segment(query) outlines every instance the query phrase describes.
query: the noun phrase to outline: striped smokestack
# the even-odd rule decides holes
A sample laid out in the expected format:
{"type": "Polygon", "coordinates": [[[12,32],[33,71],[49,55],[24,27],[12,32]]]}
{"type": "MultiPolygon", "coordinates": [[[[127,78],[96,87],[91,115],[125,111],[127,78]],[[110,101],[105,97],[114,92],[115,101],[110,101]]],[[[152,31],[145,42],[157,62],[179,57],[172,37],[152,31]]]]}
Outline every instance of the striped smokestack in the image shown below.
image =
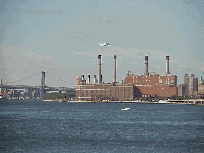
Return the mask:
{"type": "Polygon", "coordinates": [[[148,75],[148,56],[146,54],[145,59],[145,70],[144,75],[148,75]]]}
{"type": "Polygon", "coordinates": [[[116,80],[116,55],[114,55],[114,59],[113,72],[113,81],[115,84],[116,80]]]}
{"type": "Polygon", "coordinates": [[[166,74],[170,74],[169,69],[169,56],[166,56],[166,74]]]}
{"type": "Polygon", "coordinates": [[[90,84],[90,75],[88,75],[88,84],[90,84]]]}
{"type": "Polygon", "coordinates": [[[98,84],[101,84],[101,77],[102,79],[101,74],[101,55],[98,55],[98,84]]]}
{"type": "Polygon", "coordinates": [[[84,80],[85,79],[83,73],[81,76],[82,80],[84,80]]]}
{"type": "Polygon", "coordinates": [[[94,75],[94,84],[96,84],[96,75],[94,75]]]}

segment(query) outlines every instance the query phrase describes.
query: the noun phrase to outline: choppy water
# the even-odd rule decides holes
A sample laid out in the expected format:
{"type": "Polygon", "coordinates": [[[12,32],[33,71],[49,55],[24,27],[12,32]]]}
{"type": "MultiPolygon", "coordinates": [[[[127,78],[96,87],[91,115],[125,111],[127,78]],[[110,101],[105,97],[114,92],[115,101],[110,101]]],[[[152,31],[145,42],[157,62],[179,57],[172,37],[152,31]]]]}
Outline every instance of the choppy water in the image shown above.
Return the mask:
{"type": "Polygon", "coordinates": [[[165,152],[204,152],[204,106],[199,105],[183,105],[161,104],[146,104],[116,103],[73,103],[45,102],[36,100],[30,101],[0,100],[0,152],[85,152],[165,152]],[[128,107],[131,109],[127,111],[121,110],[122,107],[128,107]]]}

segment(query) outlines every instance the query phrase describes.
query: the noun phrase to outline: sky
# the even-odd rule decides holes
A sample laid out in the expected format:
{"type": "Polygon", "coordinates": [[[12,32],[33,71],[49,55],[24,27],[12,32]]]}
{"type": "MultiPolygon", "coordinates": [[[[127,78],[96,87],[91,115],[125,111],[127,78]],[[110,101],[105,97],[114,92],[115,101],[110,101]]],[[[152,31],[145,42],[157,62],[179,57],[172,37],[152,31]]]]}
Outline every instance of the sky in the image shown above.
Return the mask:
{"type": "Polygon", "coordinates": [[[204,76],[204,0],[102,0],[67,0],[5,0],[0,2],[0,76],[4,84],[18,84],[39,86],[41,83],[41,71],[46,71],[46,86],[52,86],[75,87],[77,76],[84,74],[86,80],[89,73],[91,76],[91,82],[93,82],[93,76],[98,74],[98,70],[97,61],[98,55],[102,55],[102,68],[103,82],[107,83],[113,81],[113,56],[117,55],[117,76],[116,80],[120,83],[125,77],[128,71],[132,72],[136,75],[140,75],[144,74],[144,61],[146,54],[149,58],[149,72],[154,72],[162,76],[166,70],[166,56],[170,56],[170,73],[177,76],[177,85],[182,84],[184,75],[193,73],[199,78],[204,76]],[[99,43],[104,43],[109,42],[111,47],[99,46],[99,43]]]}

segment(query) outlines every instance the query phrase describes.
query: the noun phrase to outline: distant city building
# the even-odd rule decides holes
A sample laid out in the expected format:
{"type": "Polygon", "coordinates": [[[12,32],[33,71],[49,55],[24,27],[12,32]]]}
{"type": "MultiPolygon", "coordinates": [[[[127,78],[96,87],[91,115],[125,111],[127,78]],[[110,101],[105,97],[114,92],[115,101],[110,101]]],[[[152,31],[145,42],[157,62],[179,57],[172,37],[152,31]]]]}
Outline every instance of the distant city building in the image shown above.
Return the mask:
{"type": "Polygon", "coordinates": [[[189,78],[188,74],[185,74],[184,79],[184,83],[186,86],[186,92],[185,90],[186,96],[189,96],[189,78]]]}
{"type": "Polygon", "coordinates": [[[186,84],[186,95],[189,96],[193,96],[198,95],[198,78],[195,77],[195,74],[191,74],[189,77],[188,74],[185,74],[184,79],[184,84],[186,84]]]}
{"type": "Polygon", "coordinates": [[[199,80],[198,84],[200,85],[204,85],[204,79],[201,77],[199,80]]]}
{"type": "Polygon", "coordinates": [[[198,88],[198,94],[204,96],[204,79],[202,77],[199,79],[198,88]]]}
{"type": "Polygon", "coordinates": [[[178,96],[186,96],[186,91],[187,85],[185,84],[181,84],[179,85],[178,86],[178,96]]]}

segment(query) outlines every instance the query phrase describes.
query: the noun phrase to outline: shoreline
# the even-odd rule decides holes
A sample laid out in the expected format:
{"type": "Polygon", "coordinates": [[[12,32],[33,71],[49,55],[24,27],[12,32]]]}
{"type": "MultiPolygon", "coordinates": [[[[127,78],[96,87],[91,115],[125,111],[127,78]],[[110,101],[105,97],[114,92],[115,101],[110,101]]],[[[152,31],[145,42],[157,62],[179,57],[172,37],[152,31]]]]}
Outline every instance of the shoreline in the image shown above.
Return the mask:
{"type": "Polygon", "coordinates": [[[182,101],[178,100],[165,100],[156,102],[142,101],[67,101],[51,100],[43,100],[41,101],[53,102],[51,101],[55,102],[53,101],[60,102],[68,102],[73,103],[71,102],[82,103],[136,103],[151,104],[178,104],[193,105],[204,105],[204,100],[180,100],[182,101]]]}

